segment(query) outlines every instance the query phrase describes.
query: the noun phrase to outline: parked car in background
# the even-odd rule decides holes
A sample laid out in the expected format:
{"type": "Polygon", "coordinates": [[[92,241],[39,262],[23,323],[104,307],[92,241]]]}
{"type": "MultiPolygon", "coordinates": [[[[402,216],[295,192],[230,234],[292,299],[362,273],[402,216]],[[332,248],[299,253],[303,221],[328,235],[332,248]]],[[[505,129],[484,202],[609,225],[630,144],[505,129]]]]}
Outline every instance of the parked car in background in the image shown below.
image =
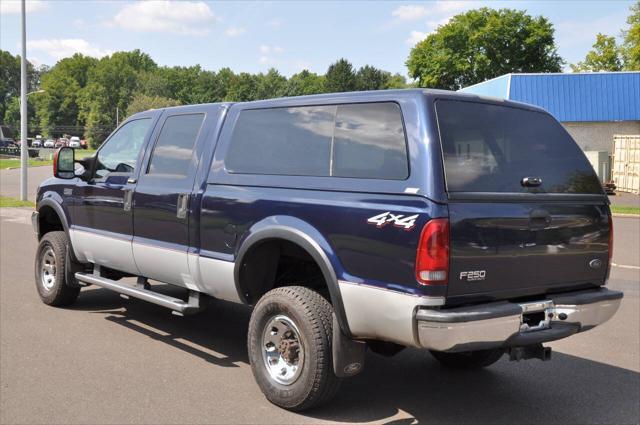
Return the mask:
{"type": "Polygon", "coordinates": [[[88,143],[86,139],[81,139],[80,142],[82,149],[88,149],[88,143]]]}
{"type": "Polygon", "coordinates": [[[69,140],[65,138],[59,138],[55,143],[54,147],[57,148],[63,147],[67,147],[69,144],[69,140]]]}
{"type": "Polygon", "coordinates": [[[36,135],[36,136],[35,140],[31,143],[31,147],[35,148],[39,148],[42,147],[43,139],[41,135],[36,135]]]}
{"type": "Polygon", "coordinates": [[[52,139],[48,139],[43,143],[43,147],[46,148],[54,148],[55,146],[55,141],[52,139]]]}
{"type": "Polygon", "coordinates": [[[81,148],[80,138],[76,136],[72,136],[69,140],[68,146],[72,148],[81,148]]]}
{"type": "Polygon", "coordinates": [[[10,128],[4,125],[0,125],[0,147],[7,147],[15,145],[15,141],[14,138],[13,133],[10,128]]]}

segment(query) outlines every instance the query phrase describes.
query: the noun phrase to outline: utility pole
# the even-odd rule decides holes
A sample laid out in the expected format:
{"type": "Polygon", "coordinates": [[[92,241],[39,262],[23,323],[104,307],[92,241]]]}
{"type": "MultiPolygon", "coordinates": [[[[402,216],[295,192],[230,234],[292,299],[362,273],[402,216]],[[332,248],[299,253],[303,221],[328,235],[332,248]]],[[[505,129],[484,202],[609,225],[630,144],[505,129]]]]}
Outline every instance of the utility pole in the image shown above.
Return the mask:
{"type": "Polygon", "coordinates": [[[27,73],[26,50],[26,9],[25,0],[21,0],[21,23],[22,41],[21,64],[21,171],[20,169],[21,184],[20,199],[27,202],[27,181],[28,163],[27,120],[27,73]]]}

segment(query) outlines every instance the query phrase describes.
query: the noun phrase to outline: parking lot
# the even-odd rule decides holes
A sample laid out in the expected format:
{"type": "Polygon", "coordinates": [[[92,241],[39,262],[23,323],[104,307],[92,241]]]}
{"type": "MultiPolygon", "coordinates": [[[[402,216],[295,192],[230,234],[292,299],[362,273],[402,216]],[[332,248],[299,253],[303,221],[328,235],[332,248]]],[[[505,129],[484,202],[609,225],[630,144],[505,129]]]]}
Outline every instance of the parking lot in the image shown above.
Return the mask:
{"type": "Polygon", "coordinates": [[[37,297],[33,280],[33,257],[36,245],[25,209],[1,209],[0,226],[0,423],[317,423],[325,421],[403,423],[638,423],[640,416],[640,339],[639,272],[637,254],[639,247],[640,219],[616,218],[615,261],[631,268],[614,267],[609,286],[626,292],[621,309],[612,320],[600,328],[551,344],[555,351],[551,362],[534,360],[514,364],[505,358],[487,370],[476,372],[454,372],[442,368],[425,352],[411,348],[390,359],[368,352],[364,373],[344,383],[333,405],[296,415],[268,404],[254,382],[246,353],[246,333],[250,309],[217,301],[206,312],[190,317],[175,317],[162,308],[135,300],[124,300],[115,294],[100,288],[86,288],[75,305],[66,309],[47,308],[37,297]]]}

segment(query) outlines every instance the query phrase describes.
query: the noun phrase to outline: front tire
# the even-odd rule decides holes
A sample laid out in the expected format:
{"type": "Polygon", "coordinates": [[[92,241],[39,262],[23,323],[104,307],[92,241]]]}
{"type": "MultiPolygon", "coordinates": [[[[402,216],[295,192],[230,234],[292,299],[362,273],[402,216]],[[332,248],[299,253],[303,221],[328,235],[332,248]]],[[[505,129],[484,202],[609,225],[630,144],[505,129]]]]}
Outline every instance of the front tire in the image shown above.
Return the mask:
{"type": "Polygon", "coordinates": [[[61,231],[54,231],[46,234],[42,237],[37,250],[35,260],[35,272],[36,288],[41,299],[45,304],[55,306],[66,306],[75,302],[80,292],[80,287],[71,283],[67,283],[67,268],[73,267],[67,253],[69,245],[69,241],[65,232],[61,231]]]}
{"type": "Polygon", "coordinates": [[[293,286],[274,289],[263,296],[254,308],[249,325],[248,338],[248,351],[253,374],[260,388],[269,401],[283,408],[294,411],[300,411],[326,403],[336,394],[341,380],[333,374],[332,343],[333,308],[326,299],[316,292],[304,287],[293,286]]]}
{"type": "Polygon", "coordinates": [[[500,349],[489,349],[487,350],[482,350],[454,353],[431,351],[431,354],[444,366],[455,369],[462,369],[469,370],[485,368],[495,363],[501,358],[504,353],[504,351],[500,349]]]}

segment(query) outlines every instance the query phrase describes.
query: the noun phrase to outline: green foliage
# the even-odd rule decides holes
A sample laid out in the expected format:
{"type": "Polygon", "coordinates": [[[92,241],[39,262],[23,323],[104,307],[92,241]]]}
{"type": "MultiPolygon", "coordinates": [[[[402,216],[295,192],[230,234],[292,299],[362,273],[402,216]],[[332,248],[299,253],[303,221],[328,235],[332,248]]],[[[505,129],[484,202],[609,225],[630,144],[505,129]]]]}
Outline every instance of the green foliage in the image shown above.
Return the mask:
{"type": "Polygon", "coordinates": [[[284,96],[294,96],[309,95],[323,93],[324,89],[324,77],[311,72],[305,69],[305,70],[291,76],[286,84],[284,96]]]}
{"type": "Polygon", "coordinates": [[[141,93],[134,94],[134,96],[128,106],[126,115],[130,116],[136,113],[152,109],[158,109],[166,107],[177,106],[181,104],[179,101],[172,99],[159,96],[151,96],[141,93]]]}
{"type": "Polygon", "coordinates": [[[86,86],[89,79],[89,72],[97,63],[97,59],[76,54],[71,57],[63,59],[42,76],[40,88],[45,91],[37,95],[34,100],[36,105],[38,119],[44,135],[53,137],[58,136],[68,129],[56,129],[57,124],[68,126],[82,127],[84,123],[79,117],[78,96],[81,90],[86,86]]]}
{"type": "Polygon", "coordinates": [[[325,78],[324,91],[329,93],[334,92],[346,92],[356,90],[356,76],[351,63],[343,58],[330,65],[326,73],[325,78]]]}
{"type": "Polygon", "coordinates": [[[570,65],[573,72],[587,72],[610,71],[618,71],[622,70],[622,62],[620,56],[620,52],[614,37],[610,37],[600,33],[596,35],[596,42],[592,45],[593,49],[587,53],[584,61],[570,65]]]}
{"type": "MultiPolygon", "coordinates": [[[[3,123],[15,130],[16,141],[18,138],[22,139],[22,135],[20,133],[21,118],[20,103],[20,96],[14,96],[9,101],[8,105],[6,106],[3,123]]],[[[29,129],[33,129],[36,125],[36,111],[32,101],[29,97],[27,100],[27,124],[29,129]]]]}
{"type": "Polygon", "coordinates": [[[378,90],[386,88],[387,84],[391,77],[390,73],[378,69],[370,65],[366,65],[358,70],[356,74],[356,80],[355,84],[356,90],[378,90]]]}
{"type": "Polygon", "coordinates": [[[560,72],[563,61],[557,53],[554,41],[554,32],[552,24],[544,17],[532,17],[524,12],[510,9],[501,9],[479,8],[453,17],[448,23],[441,26],[413,48],[407,61],[410,76],[418,81],[421,87],[441,88],[454,90],[493,78],[506,73],[531,72],[560,72]]]}
{"type": "Polygon", "coordinates": [[[622,32],[623,38],[622,53],[624,64],[624,69],[631,71],[640,71],[640,1],[637,1],[630,9],[631,13],[627,19],[627,24],[630,26],[622,32]]]}
{"type": "MultiPolygon", "coordinates": [[[[13,56],[9,51],[0,50],[0,119],[5,116],[7,106],[10,104],[12,98],[20,96],[21,75],[20,74],[21,60],[19,55],[13,56]]],[[[27,88],[29,92],[34,90],[38,85],[40,74],[39,70],[36,70],[31,63],[27,62],[27,88]]]]}

